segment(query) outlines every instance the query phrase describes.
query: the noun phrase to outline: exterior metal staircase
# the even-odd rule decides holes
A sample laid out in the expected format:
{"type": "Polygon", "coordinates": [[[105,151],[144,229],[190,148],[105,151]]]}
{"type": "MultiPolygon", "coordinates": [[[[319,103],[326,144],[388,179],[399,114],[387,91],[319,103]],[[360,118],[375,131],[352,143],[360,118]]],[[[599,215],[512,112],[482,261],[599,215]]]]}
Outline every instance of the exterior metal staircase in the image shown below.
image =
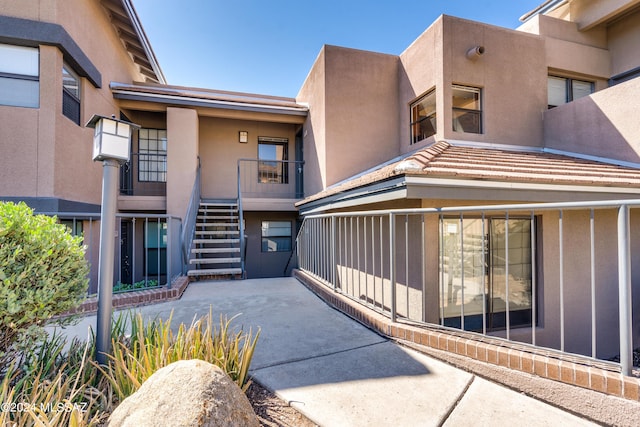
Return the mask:
{"type": "Polygon", "coordinates": [[[240,217],[237,201],[200,201],[189,260],[188,276],[192,278],[214,278],[218,279],[229,278],[242,278],[243,274],[241,254],[240,225],[240,217]]]}

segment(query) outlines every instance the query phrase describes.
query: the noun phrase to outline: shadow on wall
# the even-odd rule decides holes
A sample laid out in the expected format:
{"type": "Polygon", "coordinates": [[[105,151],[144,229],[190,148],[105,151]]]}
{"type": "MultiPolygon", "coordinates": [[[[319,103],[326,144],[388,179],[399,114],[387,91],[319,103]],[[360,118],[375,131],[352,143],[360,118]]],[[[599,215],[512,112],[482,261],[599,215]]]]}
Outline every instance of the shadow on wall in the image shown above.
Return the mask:
{"type": "Polygon", "coordinates": [[[640,123],[637,119],[637,101],[640,97],[640,78],[636,78],[577,100],[546,111],[544,115],[544,133],[545,147],[565,151],[603,157],[622,161],[640,163],[640,123]]]}

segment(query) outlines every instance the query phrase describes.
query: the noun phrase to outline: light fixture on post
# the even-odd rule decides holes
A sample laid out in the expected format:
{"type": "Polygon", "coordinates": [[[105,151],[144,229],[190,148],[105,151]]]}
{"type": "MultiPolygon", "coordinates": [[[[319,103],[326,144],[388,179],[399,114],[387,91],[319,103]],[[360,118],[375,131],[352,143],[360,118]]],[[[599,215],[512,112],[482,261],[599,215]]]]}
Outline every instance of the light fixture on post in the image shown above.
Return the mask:
{"type": "Polygon", "coordinates": [[[129,160],[132,131],[140,126],[124,121],[115,119],[115,116],[109,117],[94,115],[85,126],[94,129],[93,146],[93,161],[103,161],[103,173],[100,227],[100,243],[98,277],[98,305],[96,335],[96,361],[103,366],[107,363],[107,356],[110,352],[111,340],[111,321],[115,243],[115,221],[117,197],[117,187],[120,165],[129,160]]]}
{"type": "Polygon", "coordinates": [[[248,131],[239,131],[239,142],[242,143],[248,143],[248,131]]]}

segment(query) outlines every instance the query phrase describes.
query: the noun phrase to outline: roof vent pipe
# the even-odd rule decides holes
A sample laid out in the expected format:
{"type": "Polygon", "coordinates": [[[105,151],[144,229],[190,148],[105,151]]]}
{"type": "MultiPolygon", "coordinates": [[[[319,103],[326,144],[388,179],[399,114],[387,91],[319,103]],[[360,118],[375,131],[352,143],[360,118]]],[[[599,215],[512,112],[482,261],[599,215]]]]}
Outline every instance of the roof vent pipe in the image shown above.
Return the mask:
{"type": "Polygon", "coordinates": [[[471,48],[466,52],[466,57],[470,60],[475,60],[477,59],[484,54],[485,50],[485,46],[475,46],[471,48]]]}

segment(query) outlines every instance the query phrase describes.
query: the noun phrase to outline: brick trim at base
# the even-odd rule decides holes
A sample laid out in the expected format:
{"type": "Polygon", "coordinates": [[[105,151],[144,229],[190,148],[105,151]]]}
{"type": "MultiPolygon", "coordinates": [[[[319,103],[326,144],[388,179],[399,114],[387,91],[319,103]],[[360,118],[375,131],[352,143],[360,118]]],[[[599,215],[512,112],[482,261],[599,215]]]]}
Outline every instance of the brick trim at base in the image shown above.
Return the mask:
{"type": "Polygon", "coordinates": [[[299,281],[330,305],[370,328],[385,336],[471,358],[483,362],[535,375],[541,377],[635,401],[640,401],[640,378],[627,376],[604,368],[589,358],[557,353],[552,356],[534,353],[505,341],[499,345],[466,336],[459,336],[446,330],[429,328],[428,326],[416,326],[403,323],[392,323],[389,318],[354,301],[331,289],[310,275],[299,270],[295,270],[294,275],[299,281]]]}
{"type": "MultiPolygon", "coordinates": [[[[180,299],[189,284],[189,278],[186,276],[179,276],[172,281],[171,288],[162,287],[146,290],[134,291],[114,294],[112,298],[112,305],[114,309],[119,309],[131,307],[136,307],[156,303],[180,299]]],[[[97,311],[98,303],[97,296],[93,296],[86,299],[77,309],[70,312],[67,314],[90,314],[97,311]]]]}

